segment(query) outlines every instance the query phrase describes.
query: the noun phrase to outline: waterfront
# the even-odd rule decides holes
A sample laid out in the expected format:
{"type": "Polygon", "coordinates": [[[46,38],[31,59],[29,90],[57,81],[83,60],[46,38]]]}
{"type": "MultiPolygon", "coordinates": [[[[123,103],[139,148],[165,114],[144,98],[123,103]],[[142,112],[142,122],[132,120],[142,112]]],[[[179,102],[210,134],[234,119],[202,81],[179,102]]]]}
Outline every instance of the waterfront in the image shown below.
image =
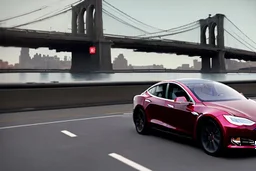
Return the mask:
{"type": "Polygon", "coordinates": [[[217,74],[212,74],[190,73],[108,73],[82,74],[60,73],[0,73],[0,83],[23,83],[30,82],[47,83],[55,81],[56,82],[114,82],[138,81],[157,81],[170,79],[185,78],[200,78],[213,80],[218,81],[223,81],[252,80],[256,80],[256,73],[239,73],[217,74]]]}

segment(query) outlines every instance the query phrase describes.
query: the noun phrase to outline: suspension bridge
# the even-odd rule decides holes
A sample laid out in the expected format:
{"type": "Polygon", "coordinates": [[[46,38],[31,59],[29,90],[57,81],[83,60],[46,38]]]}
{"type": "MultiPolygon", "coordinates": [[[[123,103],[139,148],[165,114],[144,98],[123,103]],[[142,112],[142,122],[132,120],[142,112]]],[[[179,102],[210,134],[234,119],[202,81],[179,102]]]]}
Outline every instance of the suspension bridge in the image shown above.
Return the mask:
{"type": "MultiPolygon", "coordinates": [[[[202,58],[202,72],[225,72],[225,58],[230,59],[238,59],[248,61],[256,61],[256,43],[249,37],[225,15],[219,14],[202,19],[177,27],[169,29],[160,29],[140,21],[126,13],[104,0],[83,0],[67,5],[63,8],[45,13],[34,20],[19,24],[0,28],[0,46],[9,47],[22,47],[35,48],[46,47],[59,51],[65,51],[72,52],[72,63],[71,72],[80,72],[100,70],[112,70],[111,57],[111,48],[117,48],[132,49],[138,52],[173,53],[178,55],[199,56],[202,58]],[[71,14],[71,25],[70,32],[64,31],[46,31],[36,28],[33,29],[25,27],[51,20],[67,13],[71,14]],[[244,49],[231,47],[225,45],[226,41],[230,37],[244,47],[244,49]],[[192,30],[200,33],[194,40],[186,40],[192,37],[184,34],[191,33],[192,30]],[[125,31],[125,33],[120,32],[125,29],[120,29],[113,21],[131,29],[134,31],[125,31]],[[226,27],[227,23],[234,27],[242,36],[226,27]],[[88,49],[92,46],[96,48],[95,54],[90,54],[88,49]],[[116,16],[111,10],[119,13],[116,16]],[[110,27],[106,28],[108,23],[110,23],[110,27]]],[[[18,15],[0,20],[0,23],[4,23],[30,15],[34,15],[47,9],[51,6],[49,5],[18,15]]]]}

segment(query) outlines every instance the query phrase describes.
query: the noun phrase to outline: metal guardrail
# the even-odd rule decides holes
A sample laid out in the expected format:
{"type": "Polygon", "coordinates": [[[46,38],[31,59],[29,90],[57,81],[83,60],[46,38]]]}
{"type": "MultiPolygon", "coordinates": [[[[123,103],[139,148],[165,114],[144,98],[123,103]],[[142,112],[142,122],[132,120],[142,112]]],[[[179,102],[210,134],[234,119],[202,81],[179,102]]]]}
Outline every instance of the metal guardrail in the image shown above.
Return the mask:
{"type": "MultiPolygon", "coordinates": [[[[7,112],[12,112],[28,110],[55,109],[53,108],[83,107],[87,106],[104,105],[123,104],[128,103],[132,103],[134,95],[142,93],[146,89],[153,84],[157,82],[154,81],[150,81],[146,82],[118,82],[96,83],[60,83],[56,82],[48,83],[6,84],[0,84],[1,103],[0,104],[0,113],[7,112]]],[[[249,97],[256,97],[256,81],[226,81],[225,84],[230,86],[240,92],[249,97]]]]}

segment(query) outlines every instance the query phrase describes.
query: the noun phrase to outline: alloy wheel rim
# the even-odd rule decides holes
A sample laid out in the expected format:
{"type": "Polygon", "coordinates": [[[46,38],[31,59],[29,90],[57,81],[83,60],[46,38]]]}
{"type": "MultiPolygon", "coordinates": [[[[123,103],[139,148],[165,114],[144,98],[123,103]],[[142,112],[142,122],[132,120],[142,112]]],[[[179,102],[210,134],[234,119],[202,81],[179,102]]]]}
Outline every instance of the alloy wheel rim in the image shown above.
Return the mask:
{"type": "Polygon", "coordinates": [[[138,131],[139,132],[141,132],[143,130],[145,122],[142,112],[138,112],[137,116],[136,114],[135,122],[136,128],[138,131]]]}
{"type": "Polygon", "coordinates": [[[211,153],[212,153],[216,152],[219,148],[221,141],[221,134],[219,128],[213,123],[212,123],[208,126],[204,127],[201,137],[202,141],[202,144],[205,150],[211,153]]]}

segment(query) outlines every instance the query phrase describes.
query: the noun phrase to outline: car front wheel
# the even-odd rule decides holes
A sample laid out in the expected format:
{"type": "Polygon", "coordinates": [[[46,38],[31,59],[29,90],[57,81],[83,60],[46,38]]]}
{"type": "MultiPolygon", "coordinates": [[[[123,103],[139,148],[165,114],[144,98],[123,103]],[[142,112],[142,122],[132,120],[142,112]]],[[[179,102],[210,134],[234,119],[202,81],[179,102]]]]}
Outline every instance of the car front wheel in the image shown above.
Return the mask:
{"type": "Polygon", "coordinates": [[[222,151],[223,150],[222,143],[222,134],[221,130],[219,126],[216,122],[212,120],[208,120],[207,122],[202,125],[201,129],[200,140],[201,145],[203,149],[207,154],[215,156],[219,155],[222,151]]]}
{"type": "Polygon", "coordinates": [[[147,121],[146,115],[143,109],[139,108],[140,109],[136,109],[133,114],[133,117],[136,130],[139,134],[143,134],[144,135],[149,133],[150,127],[148,122],[147,121]]]}

